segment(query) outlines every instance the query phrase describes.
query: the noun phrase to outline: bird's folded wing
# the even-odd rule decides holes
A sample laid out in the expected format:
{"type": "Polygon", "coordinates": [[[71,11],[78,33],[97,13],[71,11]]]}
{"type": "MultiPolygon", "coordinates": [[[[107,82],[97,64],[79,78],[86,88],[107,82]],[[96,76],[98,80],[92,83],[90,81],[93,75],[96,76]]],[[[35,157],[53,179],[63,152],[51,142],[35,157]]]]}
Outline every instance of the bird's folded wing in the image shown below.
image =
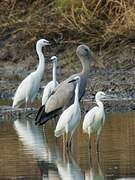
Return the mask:
{"type": "Polygon", "coordinates": [[[95,115],[96,107],[93,108],[86,114],[84,120],[85,120],[84,123],[85,121],[84,125],[85,127],[92,126],[92,124],[93,124],[95,119],[95,115]]]}
{"type": "Polygon", "coordinates": [[[62,113],[62,114],[59,119],[55,130],[55,136],[58,137],[62,135],[66,130],[66,127],[68,130],[68,126],[70,122],[72,119],[74,110],[74,106],[73,105],[69,107],[62,113]]]}
{"type": "Polygon", "coordinates": [[[56,89],[54,93],[51,95],[46,104],[45,108],[45,112],[48,113],[57,109],[62,108],[67,105],[70,104],[70,103],[73,99],[74,95],[74,91],[75,85],[73,83],[69,83],[66,81],[65,81],[59,85],[56,89]]]}

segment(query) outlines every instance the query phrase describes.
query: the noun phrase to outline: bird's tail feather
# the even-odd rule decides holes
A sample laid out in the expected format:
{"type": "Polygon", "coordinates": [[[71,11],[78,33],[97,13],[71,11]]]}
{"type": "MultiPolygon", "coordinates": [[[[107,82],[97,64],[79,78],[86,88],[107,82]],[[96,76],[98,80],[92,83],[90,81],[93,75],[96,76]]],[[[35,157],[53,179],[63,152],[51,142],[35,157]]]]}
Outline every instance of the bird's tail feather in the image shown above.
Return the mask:
{"type": "Polygon", "coordinates": [[[58,115],[59,115],[60,111],[59,113],[60,109],[58,109],[48,113],[45,112],[45,107],[43,106],[45,105],[41,106],[36,116],[35,121],[35,125],[42,125],[48,122],[48,120],[58,115]]]}
{"type": "Polygon", "coordinates": [[[23,100],[18,102],[17,103],[14,99],[12,106],[12,108],[18,108],[25,102],[23,100]]]}
{"type": "Polygon", "coordinates": [[[35,125],[39,124],[42,117],[45,112],[45,106],[43,104],[39,109],[36,116],[35,121],[35,125]]]}
{"type": "Polygon", "coordinates": [[[64,135],[64,129],[60,129],[62,130],[56,130],[55,132],[55,136],[58,137],[62,135],[63,133],[64,135]]]}

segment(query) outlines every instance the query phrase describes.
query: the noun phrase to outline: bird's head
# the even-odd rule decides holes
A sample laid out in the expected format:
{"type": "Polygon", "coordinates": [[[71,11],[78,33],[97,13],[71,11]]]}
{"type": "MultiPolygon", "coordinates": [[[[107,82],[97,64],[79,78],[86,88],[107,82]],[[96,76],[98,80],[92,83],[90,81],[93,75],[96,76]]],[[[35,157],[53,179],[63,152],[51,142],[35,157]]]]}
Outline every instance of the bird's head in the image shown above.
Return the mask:
{"type": "Polygon", "coordinates": [[[37,41],[37,46],[41,48],[42,47],[49,45],[50,45],[49,41],[45,39],[41,39],[37,41]]]}
{"type": "Polygon", "coordinates": [[[96,93],[95,99],[96,99],[100,100],[105,98],[106,96],[106,94],[104,92],[100,91],[96,93]]]}
{"type": "Polygon", "coordinates": [[[56,56],[52,56],[50,59],[51,62],[53,63],[57,63],[57,57],[56,56]]]}
{"type": "Polygon", "coordinates": [[[88,59],[95,56],[94,55],[93,53],[87,45],[81,44],[83,45],[79,45],[77,48],[76,52],[77,56],[84,59],[88,59]]]}
{"type": "Polygon", "coordinates": [[[75,76],[73,79],[68,82],[69,83],[76,82],[80,82],[80,76],[75,76]]]}

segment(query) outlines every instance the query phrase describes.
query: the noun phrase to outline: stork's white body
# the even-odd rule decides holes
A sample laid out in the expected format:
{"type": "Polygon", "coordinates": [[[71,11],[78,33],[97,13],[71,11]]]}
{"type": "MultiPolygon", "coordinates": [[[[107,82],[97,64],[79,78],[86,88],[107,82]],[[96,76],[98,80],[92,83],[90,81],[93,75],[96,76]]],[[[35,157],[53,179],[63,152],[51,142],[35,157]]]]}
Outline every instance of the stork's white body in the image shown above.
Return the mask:
{"type": "Polygon", "coordinates": [[[53,80],[49,82],[45,87],[43,93],[42,101],[42,105],[45,105],[50,96],[55,88],[59,83],[58,82],[54,83],[53,80]]]}
{"type": "Polygon", "coordinates": [[[27,106],[28,101],[33,102],[37,94],[40,87],[40,83],[44,73],[45,65],[45,61],[44,56],[42,52],[42,47],[46,45],[48,45],[49,42],[48,41],[44,39],[40,39],[37,43],[36,46],[36,50],[39,57],[39,64],[37,70],[33,72],[24,79],[19,86],[16,91],[15,95],[13,99],[13,103],[12,107],[18,107],[23,103],[25,102],[27,106]]]}
{"type": "Polygon", "coordinates": [[[55,136],[58,137],[64,134],[64,133],[69,134],[67,133],[71,132],[71,136],[70,141],[71,139],[73,134],[76,128],[80,121],[81,117],[81,111],[79,102],[78,91],[79,93],[80,77],[78,76],[73,79],[76,79],[78,78],[78,80],[75,90],[75,94],[74,103],[65,110],[60,117],[57,124],[55,131],[55,136]]]}
{"type": "Polygon", "coordinates": [[[105,116],[104,110],[103,109],[98,107],[99,106],[97,106],[93,108],[85,115],[83,125],[83,131],[86,133],[90,134],[99,131],[102,126],[104,122],[105,116]]]}
{"type": "Polygon", "coordinates": [[[32,73],[22,81],[17,90],[15,94],[13,103],[13,107],[19,107],[25,100],[26,104],[27,104],[28,101],[33,102],[38,92],[40,85],[41,78],[39,76],[38,78],[36,72],[34,72],[32,73]]]}
{"type": "Polygon", "coordinates": [[[79,104],[78,106],[75,106],[73,103],[71,106],[64,111],[60,117],[56,127],[55,134],[56,137],[58,137],[64,134],[64,133],[68,134],[70,132],[74,131],[79,123],[79,122],[81,118],[81,112],[79,104]]]}
{"type": "Polygon", "coordinates": [[[101,91],[100,91],[96,94],[95,98],[97,105],[98,106],[94,107],[85,115],[83,123],[83,131],[89,135],[89,140],[90,138],[91,133],[96,132],[97,134],[97,150],[99,149],[98,146],[99,140],[99,136],[103,125],[105,121],[105,117],[104,106],[101,100],[103,98],[107,95],[101,91]]]}

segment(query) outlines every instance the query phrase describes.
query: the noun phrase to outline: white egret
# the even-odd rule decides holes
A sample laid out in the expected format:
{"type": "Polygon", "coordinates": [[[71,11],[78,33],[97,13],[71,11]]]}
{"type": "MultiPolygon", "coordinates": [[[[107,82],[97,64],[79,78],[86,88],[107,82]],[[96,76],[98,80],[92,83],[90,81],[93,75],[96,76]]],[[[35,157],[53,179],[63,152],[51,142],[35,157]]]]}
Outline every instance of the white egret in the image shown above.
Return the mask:
{"type": "Polygon", "coordinates": [[[86,134],[87,132],[89,136],[89,143],[90,141],[90,137],[91,133],[96,132],[97,134],[97,153],[99,150],[99,136],[103,125],[105,121],[105,117],[104,106],[101,100],[106,97],[105,93],[101,91],[99,91],[98,93],[97,91],[95,98],[97,105],[98,106],[94,107],[88,112],[87,113],[84,118],[83,125],[83,130],[86,134]]]}
{"type": "Polygon", "coordinates": [[[56,75],[57,61],[57,57],[56,56],[52,56],[51,59],[51,60],[53,63],[53,80],[48,83],[45,87],[43,93],[42,101],[42,105],[45,105],[48,99],[53,91],[59,83],[58,83],[56,79],[56,75]]]}
{"type": "Polygon", "coordinates": [[[75,130],[77,126],[78,125],[81,118],[81,113],[78,94],[79,94],[80,77],[78,76],[74,77],[71,81],[68,82],[70,83],[74,81],[76,81],[75,95],[74,99],[74,103],[65,110],[60,117],[57,124],[55,131],[55,136],[58,137],[62,135],[64,135],[65,132],[67,137],[67,135],[70,131],[71,133],[69,141],[69,144],[67,140],[67,146],[68,148],[71,144],[72,137],[75,130]]]}
{"type": "Polygon", "coordinates": [[[44,46],[49,45],[49,41],[48,41],[45,39],[41,39],[39,40],[38,40],[36,45],[36,49],[39,59],[39,64],[36,70],[26,77],[21,83],[17,89],[15,95],[13,99],[13,103],[12,107],[19,107],[25,100],[26,106],[27,109],[27,105],[28,101],[33,102],[37,94],[40,87],[40,83],[44,72],[45,66],[45,59],[43,54],[42,49],[44,46]]]}

